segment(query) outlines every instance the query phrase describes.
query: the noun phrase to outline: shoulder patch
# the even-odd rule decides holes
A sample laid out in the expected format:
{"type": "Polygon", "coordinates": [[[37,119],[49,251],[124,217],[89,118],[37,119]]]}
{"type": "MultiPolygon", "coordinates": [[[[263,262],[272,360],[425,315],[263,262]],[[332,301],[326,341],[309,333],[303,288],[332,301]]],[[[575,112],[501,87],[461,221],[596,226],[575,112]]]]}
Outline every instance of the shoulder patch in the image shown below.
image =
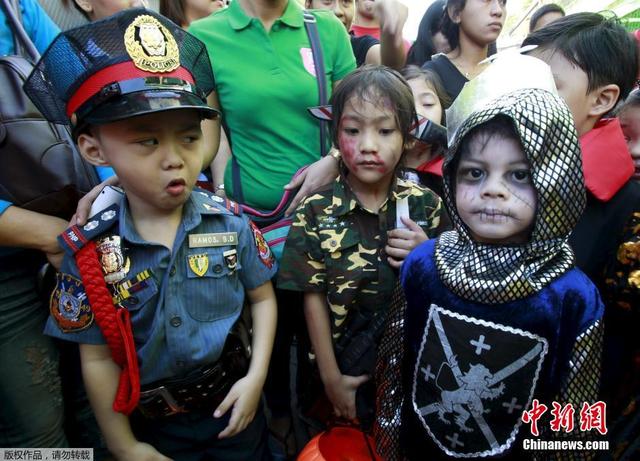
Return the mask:
{"type": "Polygon", "coordinates": [[[238,203],[228,199],[224,199],[224,201],[223,205],[227,210],[231,211],[234,215],[239,216],[243,215],[242,214],[242,210],[239,204],[238,203]]]}
{"type": "Polygon", "coordinates": [[[58,273],[56,286],[50,297],[50,313],[61,331],[68,333],[76,332],[84,330],[88,328],[93,324],[94,316],[88,303],[86,293],[82,282],[78,279],[68,274],[58,273]]]}
{"type": "Polygon", "coordinates": [[[270,249],[261,232],[255,224],[249,219],[249,224],[254,237],[254,241],[258,252],[258,256],[261,262],[269,269],[273,267],[275,259],[270,249]]]}
{"type": "Polygon", "coordinates": [[[96,215],[89,218],[84,226],[74,225],[70,227],[58,237],[58,240],[64,250],[73,255],[86,245],[87,242],[92,240],[96,237],[112,228],[118,222],[119,205],[115,204],[103,210],[96,215]]]}

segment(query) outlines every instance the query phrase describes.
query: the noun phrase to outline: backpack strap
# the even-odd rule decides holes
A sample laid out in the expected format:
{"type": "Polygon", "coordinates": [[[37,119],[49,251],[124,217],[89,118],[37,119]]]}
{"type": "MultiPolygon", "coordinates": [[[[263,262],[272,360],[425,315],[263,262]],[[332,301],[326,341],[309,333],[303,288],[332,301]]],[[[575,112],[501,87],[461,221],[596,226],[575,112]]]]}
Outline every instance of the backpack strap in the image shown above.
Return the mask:
{"type": "Polygon", "coordinates": [[[240,171],[240,167],[236,158],[235,155],[231,154],[232,169],[231,174],[232,172],[233,194],[235,199],[240,203],[244,203],[245,201],[243,194],[240,171]]]}
{"type": "MultiPolygon", "coordinates": [[[[324,61],[319,34],[318,33],[317,22],[315,16],[307,10],[303,10],[303,15],[304,23],[311,47],[318,88],[319,100],[319,105],[324,107],[328,102],[328,95],[324,61]]],[[[326,141],[328,126],[326,121],[320,121],[320,141],[321,147],[320,151],[323,158],[328,153],[326,141]]]]}
{"type": "Polygon", "coordinates": [[[4,11],[7,21],[13,32],[14,36],[14,41],[16,45],[16,54],[23,56],[35,63],[39,59],[40,55],[33,42],[28,35],[25,30],[22,23],[21,12],[19,0],[0,0],[0,5],[4,11]]]}
{"type": "MultiPolygon", "coordinates": [[[[26,51],[23,47],[21,42],[14,33],[13,40],[14,38],[14,46],[15,54],[22,56],[25,56],[26,51]]],[[[20,0],[11,0],[13,8],[21,24],[23,23],[22,12],[20,2],[20,0]]]]}

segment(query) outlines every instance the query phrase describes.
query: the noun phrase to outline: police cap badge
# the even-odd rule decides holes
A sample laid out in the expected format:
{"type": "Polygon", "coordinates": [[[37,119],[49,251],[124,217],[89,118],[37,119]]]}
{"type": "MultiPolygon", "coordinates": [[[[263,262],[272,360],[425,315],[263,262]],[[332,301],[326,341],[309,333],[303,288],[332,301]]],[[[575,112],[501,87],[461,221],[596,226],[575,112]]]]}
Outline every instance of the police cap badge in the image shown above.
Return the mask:
{"type": "Polygon", "coordinates": [[[175,109],[196,109],[206,118],[215,118],[220,112],[208,106],[206,98],[215,85],[208,54],[204,44],[169,20],[150,10],[138,8],[125,10],[105,19],[65,31],[58,35],[40,59],[24,86],[26,92],[45,117],[52,122],[72,125],[75,137],[89,124],[99,125],[140,115],[175,109]]]}

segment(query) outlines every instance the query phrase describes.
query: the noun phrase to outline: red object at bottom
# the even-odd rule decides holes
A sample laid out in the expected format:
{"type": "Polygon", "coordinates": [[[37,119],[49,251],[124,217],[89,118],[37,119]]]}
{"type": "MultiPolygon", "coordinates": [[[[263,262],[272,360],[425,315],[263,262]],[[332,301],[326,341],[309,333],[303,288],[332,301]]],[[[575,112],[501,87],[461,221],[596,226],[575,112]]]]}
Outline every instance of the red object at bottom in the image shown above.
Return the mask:
{"type": "Polygon", "coordinates": [[[202,181],[198,180],[196,183],[196,186],[213,193],[215,193],[213,185],[213,183],[209,181],[202,181]]]}
{"type": "Polygon", "coordinates": [[[383,461],[375,452],[375,442],[372,437],[353,427],[342,427],[341,426],[331,428],[317,435],[307,444],[298,457],[298,461],[383,461]]]}

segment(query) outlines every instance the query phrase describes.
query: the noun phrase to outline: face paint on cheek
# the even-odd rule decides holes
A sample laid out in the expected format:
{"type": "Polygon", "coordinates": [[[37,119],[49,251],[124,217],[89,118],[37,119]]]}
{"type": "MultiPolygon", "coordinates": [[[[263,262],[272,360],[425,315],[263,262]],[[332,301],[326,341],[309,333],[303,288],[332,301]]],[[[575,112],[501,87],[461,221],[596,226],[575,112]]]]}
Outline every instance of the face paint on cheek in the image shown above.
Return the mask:
{"type": "Polygon", "coordinates": [[[505,188],[507,188],[509,191],[514,197],[517,200],[523,204],[527,207],[535,211],[535,204],[530,201],[529,197],[526,197],[525,194],[521,193],[517,190],[513,188],[509,187],[508,183],[503,183],[505,188]]]}
{"type": "Polygon", "coordinates": [[[357,171],[357,166],[355,162],[356,152],[356,140],[342,133],[341,133],[338,140],[339,146],[340,151],[344,162],[347,167],[350,171],[357,171]]]}
{"type": "Polygon", "coordinates": [[[379,173],[384,174],[388,173],[389,171],[388,165],[386,163],[377,153],[373,153],[375,154],[372,154],[373,158],[374,161],[380,165],[377,170],[379,173]]]}

